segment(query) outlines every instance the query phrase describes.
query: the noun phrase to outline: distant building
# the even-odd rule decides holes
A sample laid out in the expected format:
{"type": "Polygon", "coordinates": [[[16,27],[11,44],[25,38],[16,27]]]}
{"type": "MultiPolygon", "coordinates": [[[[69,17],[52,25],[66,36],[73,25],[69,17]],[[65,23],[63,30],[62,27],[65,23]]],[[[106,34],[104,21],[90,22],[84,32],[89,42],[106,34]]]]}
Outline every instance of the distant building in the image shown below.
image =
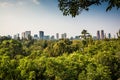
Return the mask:
{"type": "Polygon", "coordinates": [[[39,39],[42,39],[43,41],[44,37],[44,31],[39,31],[39,39]]]}
{"type": "Polygon", "coordinates": [[[67,34],[65,33],[60,35],[62,36],[61,37],[62,39],[66,39],[67,38],[67,34]]]}
{"type": "Polygon", "coordinates": [[[70,40],[74,40],[74,38],[72,37],[70,37],[70,40]]]}
{"type": "Polygon", "coordinates": [[[108,38],[106,37],[106,33],[104,33],[104,39],[108,38]]]}
{"type": "Polygon", "coordinates": [[[29,39],[31,36],[31,31],[24,31],[26,32],[22,32],[22,39],[29,39]]]}
{"type": "Polygon", "coordinates": [[[75,36],[75,40],[76,40],[80,39],[80,36],[75,36]]]}
{"type": "Polygon", "coordinates": [[[8,38],[12,39],[12,36],[11,35],[7,35],[7,39],[8,38]]]}
{"type": "Polygon", "coordinates": [[[111,34],[109,32],[108,37],[110,40],[111,38],[111,34]]]}
{"type": "Polygon", "coordinates": [[[51,40],[54,40],[55,38],[53,34],[51,37],[51,40]]]}
{"type": "Polygon", "coordinates": [[[19,34],[15,34],[17,35],[14,35],[14,39],[19,40],[17,39],[21,39],[20,38],[19,34]]]}
{"type": "Polygon", "coordinates": [[[93,36],[93,40],[99,40],[97,36],[93,36]]]}
{"type": "Polygon", "coordinates": [[[48,35],[46,36],[44,36],[44,40],[49,40],[50,38],[50,36],[48,35]]]}
{"type": "Polygon", "coordinates": [[[39,39],[39,38],[37,34],[34,34],[34,39],[39,39]]]}
{"type": "Polygon", "coordinates": [[[25,31],[25,39],[29,39],[30,36],[31,38],[31,31],[25,31]]]}
{"type": "Polygon", "coordinates": [[[105,38],[104,31],[105,30],[101,30],[101,39],[104,39],[105,38]]]}
{"type": "Polygon", "coordinates": [[[58,41],[59,37],[59,33],[56,33],[56,38],[58,41]]]}
{"type": "Polygon", "coordinates": [[[97,39],[100,40],[100,31],[97,31],[97,39]]]}
{"type": "Polygon", "coordinates": [[[25,32],[22,32],[21,36],[22,34],[22,39],[25,39],[25,32]]]}

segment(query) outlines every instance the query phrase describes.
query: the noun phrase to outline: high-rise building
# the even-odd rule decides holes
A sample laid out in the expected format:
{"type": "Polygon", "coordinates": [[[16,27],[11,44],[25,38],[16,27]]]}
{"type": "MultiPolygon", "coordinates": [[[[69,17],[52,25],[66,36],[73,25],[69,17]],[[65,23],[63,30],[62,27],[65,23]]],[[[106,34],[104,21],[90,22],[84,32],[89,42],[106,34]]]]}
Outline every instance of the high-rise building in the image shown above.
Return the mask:
{"type": "Polygon", "coordinates": [[[39,37],[40,39],[44,39],[44,31],[39,31],[39,37]]]}
{"type": "Polygon", "coordinates": [[[66,39],[67,38],[67,34],[65,33],[60,35],[62,36],[61,37],[62,39],[66,39]]]}
{"type": "Polygon", "coordinates": [[[61,38],[63,39],[64,38],[64,34],[61,34],[61,38]]]}
{"type": "Polygon", "coordinates": [[[100,40],[100,31],[97,31],[97,39],[100,40]]]}
{"type": "Polygon", "coordinates": [[[111,38],[111,34],[109,32],[108,37],[110,40],[111,38]]]}
{"type": "Polygon", "coordinates": [[[34,34],[34,39],[38,39],[38,35],[36,34],[34,34]]]}
{"type": "Polygon", "coordinates": [[[54,40],[55,38],[53,34],[51,37],[51,40],[54,40]]]}
{"type": "Polygon", "coordinates": [[[59,33],[56,33],[56,38],[58,41],[59,37],[59,33]]]}
{"type": "Polygon", "coordinates": [[[44,40],[49,40],[50,38],[50,36],[49,35],[45,35],[44,38],[44,40]]]}
{"type": "Polygon", "coordinates": [[[25,32],[22,32],[22,39],[25,39],[25,32]]]}
{"type": "Polygon", "coordinates": [[[81,38],[79,36],[75,36],[75,39],[78,40],[81,38]]]}
{"type": "Polygon", "coordinates": [[[15,34],[17,35],[14,35],[14,39],[16,39],[16,40],[20,39],[19,34],[15,34]]]}
{"type": "Polygon", "coordinates": [[[104,30],[101,30],[101,39],[104,39],[105,38],[104,34],[104,30]]]}
{"type": "Polygon", "coordinates": [[[25,31],[25,39],[29,39],[31,36],[31,31],[25,31]]]}

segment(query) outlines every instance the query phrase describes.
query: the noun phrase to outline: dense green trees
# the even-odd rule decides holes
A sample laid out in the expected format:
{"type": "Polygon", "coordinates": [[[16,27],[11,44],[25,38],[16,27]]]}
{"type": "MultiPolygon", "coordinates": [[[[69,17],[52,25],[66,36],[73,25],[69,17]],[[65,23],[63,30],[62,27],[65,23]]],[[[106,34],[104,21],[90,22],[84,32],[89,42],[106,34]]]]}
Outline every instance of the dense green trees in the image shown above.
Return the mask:
{"type": "Polygon", "coordinates": [[[101,40],[93,41],[93,44],[87,42],[87,46],[83,46],[85,45],[79,40],[74,40],[64,39],[56,41],[38,40],[37,42],[36,40],[32,41],[27,40],[25,41],[20,41],[9,39],[11,40],[6,40],[4,39],[0,44],[0,80],[116,80],[120,78],[120,40],[118,39],[105,41],[107,40],[101,40]]]}
{"type": "Polygon", "coordinates": [[[2,43],[0,45],[0,55],[7,55],[11,57],[12,58],[16,57],[15,56],[15,55],[20,54],[22,54],[22,45],[19,41],[15,40],[6,40],[2,41],[2,43]]]}
{"type": "Polygon", "coordinates": [[[80,14],[83,10],[87,10],[88,11],[90,7],[90,6],[94,5],[98,6],[103,4],[106,3],[107,3],[107,6],[106,11],[108,11],[112,9],[114,7],[118,9],[120,8],[120,0],[58,0],[59,4],[57,5],[59,5],[59,9],[63,12],[63,15],[67,16],[68,15],[72,15],[70,16],[74,17],[80,14]]]}

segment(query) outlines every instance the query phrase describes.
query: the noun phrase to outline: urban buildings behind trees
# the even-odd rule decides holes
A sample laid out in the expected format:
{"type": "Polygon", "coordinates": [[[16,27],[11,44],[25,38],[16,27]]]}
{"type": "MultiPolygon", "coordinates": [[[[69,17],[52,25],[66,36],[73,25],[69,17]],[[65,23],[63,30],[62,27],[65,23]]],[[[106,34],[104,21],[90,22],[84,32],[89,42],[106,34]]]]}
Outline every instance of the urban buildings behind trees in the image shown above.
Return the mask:
{"type": "Polygon", "coordinates": [[[14,35],[14,39],[19,40],[20,38],[19,32],[18,34],[14,35]]]}
{"type": "Polygon", "coordinates": [[[56,33],[56,38],[58,41],[59,37],[59,33],[56,33]]]}
{"type": "Polygon", "coordinates": [[[61,38],[64,39],[68,38],[67,37],[67,35],[68,34],[65,33],[61,34],[61,38]]]}
{"type": "Polygon", "coordinates": [[[44,31],[39,31],[39,39],[43,40],[44,38],[44,31]]]}
{"type": "Polygon", "coordinates": [[[22,32],[22,39],[27,39],[28,40],[31,36],[31,31],[24,31],[26,32],[22,32]]]}
{"type": "Polygon", "coordinates": [[[100,31],[98,29],[97,34],[97,39],[100,40],[100,31]]]}
{"type": "Polygon", "coordinates": [[[105,39],[105,37],[104,30],[101,30],[101,39],[105,39]]]}

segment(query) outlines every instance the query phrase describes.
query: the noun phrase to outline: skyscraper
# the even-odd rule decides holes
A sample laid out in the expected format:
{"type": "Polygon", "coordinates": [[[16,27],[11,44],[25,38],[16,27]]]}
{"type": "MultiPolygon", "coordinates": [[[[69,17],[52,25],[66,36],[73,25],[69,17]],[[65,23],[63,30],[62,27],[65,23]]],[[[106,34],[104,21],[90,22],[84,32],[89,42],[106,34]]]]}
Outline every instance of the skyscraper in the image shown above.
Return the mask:
{"type": "Polygon", "coordinates": [[[62,39],[66,39],[67,38],[67,34],[65,33],[60,35],[62,36],[61,37],[62,39]]]}
{"type": "Polygon", "coordinates": [[[34,39],[38,39],[38,35],[36,34],[34,34],[34,39]]]}
{"type": "Polygon", "coordinates": [[[44,31],[39,31],[39,38],[43,40],[44,38],[44,31]]]}
{"type": "Polygon", "coordinates": [[[14,39],[17,39],[15,40],[20,39],[19,34],[15,34],[17,35],[14,35],[14,39]]]}
{"type": "Polygon", "coordinates": [[[25,32],[22,32],[22,39],[25,39],[25,32]]]}
{"type": "Polygon", "coordinates": [[[56,38],[58,41],[59,37],[59,33],[56,33],[56,38]]]}
{"type": "Polygon", "coordinates": [[[49,35],[45,35],[44,38],[44,40],[49,40],[50,38],[50,36],[49,35]]]}
{"type": "Polygon", "coordinates": [[[100,31],[97,31],[97,39],[100,40],[100,31]]]}
{"type": "Polygon", "coordinates": [[[28,39],[29,39],[29,38],[31,35],[31,31],[25,31],[25,38],[28,39]]]}
{"type": "Polygon", "coordinates": [[[55,39],[53,34],[51,37],[51,40],[54,40],[55,39]]]}
{"type": "Polygon", "coordinates": [[[68,34],[64,33],[64,37],[66,40],[67,36],[67,35],[68,34]]]}
{"type": "Polygon", "coordinates": [[[102,39],[106,38],[104,36],[104,30],[101,30],[101,39],[102,39]]]}
{"type": "Polygon", "coordinates": [[[109,32],[108,37],[110,40],[111,38],[111,34],[109,32]]]}

